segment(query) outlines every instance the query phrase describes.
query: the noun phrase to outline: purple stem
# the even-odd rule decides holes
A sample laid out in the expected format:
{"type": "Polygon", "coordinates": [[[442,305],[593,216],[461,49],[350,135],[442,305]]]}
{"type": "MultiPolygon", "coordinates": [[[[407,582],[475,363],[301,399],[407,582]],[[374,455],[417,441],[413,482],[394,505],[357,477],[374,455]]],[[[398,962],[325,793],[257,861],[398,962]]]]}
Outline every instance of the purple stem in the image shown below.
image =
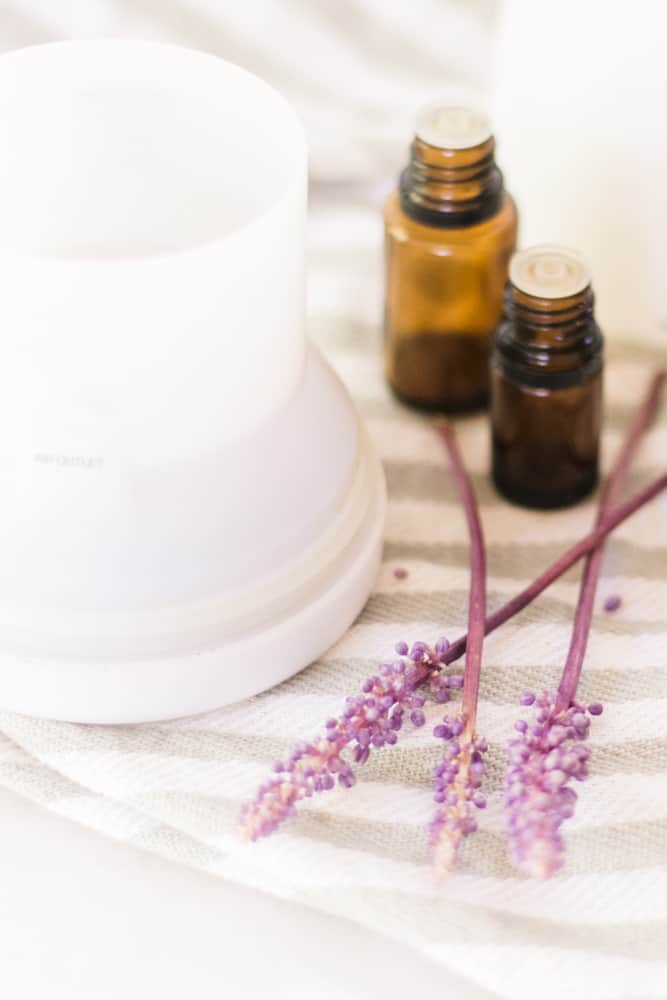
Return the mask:
{"type": "Polygon", "coordinates": [[[486,588],[486,563],[484,539],[475,493],[461,456],[453,427],[445,423],[437,423],[436,429],[447,449],[453,475],[466,517],[470,541],[470,583],[468,617],[468,631],[462,702],[462,712],[468,734],[471,738],[475,731],[481,669],[483,643],[485,632],[486,588]]]}
{"type": "MultiPolygon", "coordinates": [[[[594,606],[596,592],[604,554],[604,540],[589,553],[584,566],[570,644],[558,691],[556,703],[556,712],[567,709],[575,698],[587,646],[594,606]]],[[[660,403],[666,375],[665,371],[658,371],[652,376],[643,400],[624,439],[622,446],[599,499],[596,521],[596,525],[600,524],[616,503],[625,486],[629,470],[645,432],[652,423],[660,403]]]]}
{"type": "MultiPolygon", "coordinates": [[[[667,488],[667,474],[663,474],[604,517],[602,523],[568,550],[529,585],[499,609],[485,619],[485,634],[489,634],[527,606],[552,583],[561,576],[579,560],[593,550],[615,528],[645,504],[667,488]]],[[[451,644],[442,659],[443,663],[450,664],[459,658],[466,650],[468,635],[463,635],[451,644]]]]}

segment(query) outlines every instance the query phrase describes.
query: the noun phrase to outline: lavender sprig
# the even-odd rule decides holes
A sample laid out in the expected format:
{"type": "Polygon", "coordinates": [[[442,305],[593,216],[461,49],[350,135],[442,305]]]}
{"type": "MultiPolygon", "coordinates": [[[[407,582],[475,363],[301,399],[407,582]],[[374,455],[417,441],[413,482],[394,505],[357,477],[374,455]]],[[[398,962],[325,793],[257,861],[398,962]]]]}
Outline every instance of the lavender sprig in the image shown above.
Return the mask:
{"type": "MultiPolygon", "coordinates": [[[[511,860],[517,867],[533,877],[549,877],[562,867],[565,852],[561,829],[562,823],[573,815],[577,796],[571,782],[581,782],[587,777],[590,751],[585,744],[590,725],[589,715],[600,715],[603,709],[599,702],[583,707],[575,699],[585,654],[604,549],[602,541],[588,556],[584,567],[569,649],[558,690],[554,692],[545,691],[538,699],[532,692],[524,692],[520,704],[537,706],[535,721],[530,724],[520,718],[514,725],[519,735],[509,741],[509,760],[505,784],[506,817],[511,860]]],[[[658,371],[651,380],[643,401],[629,429],[599,502],[596,525],[603,523],[621,491],[643,435],[652,422],[660,401],[666,373],[658,371]]]]}
{"type": "Polygon", "coordinates": [[[472,807],[483,808],[486,803],[480,789],[485,768],[483,754],[487,748],[487,741],[476,733],[476,723],[485,623],[486,589],[486,564],[484,540],[475,493],[461,457],[453,428],[447,424],[439,424],[437,429],[447,450],[453,475],[466,517],[470,542],[470,584],[468,618],[468,634],[463,682],[462,716],[454,719],[445,716],[442,724],[434,728],[434,735],[447,741],[442,760],[434,772],[434,798],[438,807],[430,826],[430,838],[436,872],[442,876],[452,867],[463,839],[477,829],[472,807]]]}
{"type": "MultiPolygon", "coordinates": [[[[274,775],[259,788],[253,801],[243,808],[241,818],[241,833],[246,839],[255,840],[272,832],[294,811],[299,801],[314,794],[315,790],[324,791],[334,786],[338,773],[328,767],[329,756],[333,760],[336,755],[328,740],[323,747],[319,737],[310,744],[302,744],[294,750],[285,764],[275,764],[274,775]]],[[[487,635],[525,607],[612,531],[645,504],[667,488],[667,473],[653,481],[606,516],[602,524],[569,549],[532,583],[486,619],[485,626],[487,635]]],[[[458,659],[466,649],[467,634],[450,643],[442,639],[432,648],[423,643],[412,648],[417,656],[418,675],[414,679],[414,691],[426,684],[437,701],[447,702],[450,691],[462,686],[462,675],[446,675],[443,668],[458,659]]],[[[399,643],[399,655],[405,655],[405,644],[399,643]]],[[[345,744],[343,731],[340,737],[341,749],[345,744]]]]}
{"type": "Polygon", "coordinates": [[[531,724],[521,719],[515,723],[516,736],[508,742],[509,762],[505,783],[506,814],[511,860],[516,867],[531,876],[543,878],[553,875],[563,865],[565,850],[560,827],[564,821],[573,816],[577,795],[570,782],[582,782],[588,775],[589,749],[585,743],[590,727],[590,716],[602,714],[602,704],[596,703],[585,706],[573,701],[567,709],[557,709],[557,692],[544,691],[538,698],[531,692],[523,692],[521,705],[536,705],[536,718],[531,724]]]}
{"type": "MultiPolygon", "coordinates": [[[[485,635],[489,634],[520,612],[581,559],[595,549],[620,524],[667,488],[667,474],[663,474],[614,508],[610,513],[606,514],[601,523],[564,553],[535,579],[517,594],[494,612],[487,616],[485,623],[485,635]]],[[[443,662],[448,665],[454,662],[466,651],[468,636],[464,634],[450,644],[443,662]]]]}
{"type": "Polygon", "coordinates": [[[432,647],[417,641],[410,650],[406,642],[396,644],[397,660],[380,665],[378,674],[367,679],[358,695],[348,697],[342,716],[327,720],[324,734],[295,748],[285,762],[278,761],[274,766],[274,777],[260,786],[254,800],[243,808],[241,819],[241,832],[246,839],[255,840],[270,834],[286,819],[294,813],[298,802],[316,793],[332,789],[337,783],[347,789],[356,783],[355,771],[342,753],[350,750],[354,764],[365,764],[373,749],[395,745],[406,716],[413,726],[420,727],[426,722],[423,707],[426,699],[417,689],[426,687],[437,702],[447,703],[451,692],[461,687],[462,677],[442,672],[443,660],[450,644],[443,637],[432,647]]]}
{"type": "MultiPolygon", "coordinates": [[[[567,708],[575,697],[585,655],[593,612],[596,591],[604,554],[604,545],[602,541],[587,557],[584,566],[570,645],[557,696],[557,708],[562,709],[567,708]]],[[[644,435],[654,419],[662,397],[662,393],[667,373],[659,370],[652,376],[641,404],[628,430],[605,487],[601,492],[596,520],[597,527],[616,503],[623,490],[632,464],[644,435]]]]}
{"type": "Polygon", "coordinates": [[[433,735],[446,741],[442,759],[434,768],[434,799],[438,806],[429,828],[435,871],[442,875],[451,869],[464,838],[477,830],[477,823],[473,810],[486,808],[486,800],[480,789],[485,771],[483,756],[488,748],[487,739],[476,736],[466,740],[464,735],[466,728],[463,718],[459,717],[452,719],[445,715],[442,724],[435,727],[433,735]]]}

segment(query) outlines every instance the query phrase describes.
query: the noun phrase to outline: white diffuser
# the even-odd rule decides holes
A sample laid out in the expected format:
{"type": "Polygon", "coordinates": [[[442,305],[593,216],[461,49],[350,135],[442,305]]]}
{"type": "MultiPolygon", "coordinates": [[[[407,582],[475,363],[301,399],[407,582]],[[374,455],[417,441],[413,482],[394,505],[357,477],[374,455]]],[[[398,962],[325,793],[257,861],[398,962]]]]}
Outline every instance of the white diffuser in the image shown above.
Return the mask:
{"type": "Polygon", "coordinates": [[[292,110],[270,86],[237,67],[202,53],[140,42],[76,42],[34,47],[0,57],[0,330],[0,553],[0,704],[17,711],[77,721],[132,722],[199,712],[262,691],[310,663],[344,632],[366,601],[379,563],[385,502],[382,472],[345,390],[304,335],[304,228],[307,158],[303,133],[292,110]]]}

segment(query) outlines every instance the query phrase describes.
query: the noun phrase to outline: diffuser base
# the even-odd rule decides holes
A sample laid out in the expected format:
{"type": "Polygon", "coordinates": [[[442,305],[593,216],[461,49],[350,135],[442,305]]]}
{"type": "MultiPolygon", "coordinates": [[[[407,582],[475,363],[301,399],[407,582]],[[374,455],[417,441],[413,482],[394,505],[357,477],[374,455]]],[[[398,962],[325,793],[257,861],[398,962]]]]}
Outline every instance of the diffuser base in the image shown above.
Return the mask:
{"type": "Polygon", "coordinates": [[[183,651],[180,655],[110,661],[69,661],[27,657],[0,651],[0,704],[3,708],[40,717],[84,723],[115,724],[155,721],[202,713],[262,692],[305,668],[341,637],[363,608],[376,578],[381,557],[386,499],[383,473],[363,430],[360,434],[359,470],[362,490],[357,475],[355,527],[337,558],[321,568],[306,597],[301,593],[292,608],[280,606],[273,618],[264,616],[259,627],[251,627],[214,647],[183,651]]]}

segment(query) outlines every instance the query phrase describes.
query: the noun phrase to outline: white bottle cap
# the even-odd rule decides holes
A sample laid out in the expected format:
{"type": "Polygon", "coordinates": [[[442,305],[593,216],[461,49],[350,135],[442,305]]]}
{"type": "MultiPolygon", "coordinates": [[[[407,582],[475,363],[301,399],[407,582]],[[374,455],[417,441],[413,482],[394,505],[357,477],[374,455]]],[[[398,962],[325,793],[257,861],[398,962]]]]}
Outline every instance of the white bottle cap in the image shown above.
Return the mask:
{"type": "Polygon", "coordinates": [[[529,295],[546,299],[553,299],[570,297],[584,290],[591,282],[590,270],[579,253],[571,249],[555,245],[540,245],[517,253],[511,259],[509,270],[510,282],[519,290],[529,295]]]}
{"type": "Polygon", "coordinates": [[[456,150],[472,148],[486,142],[492,135],[491,125],[487,116],[479,111],[463,107],[431,105],[421,109],[417,114],[416,135],[422,142],[439,148],[456,150]]]}

